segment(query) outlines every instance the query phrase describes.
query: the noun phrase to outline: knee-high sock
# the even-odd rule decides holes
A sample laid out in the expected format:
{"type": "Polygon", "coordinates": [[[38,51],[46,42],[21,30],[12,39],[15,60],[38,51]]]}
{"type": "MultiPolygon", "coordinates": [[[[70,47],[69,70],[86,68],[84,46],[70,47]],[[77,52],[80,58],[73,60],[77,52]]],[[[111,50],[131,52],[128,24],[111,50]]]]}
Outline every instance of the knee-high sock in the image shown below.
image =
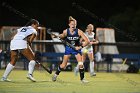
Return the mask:
{"type": "Polygon", "coordinates": [[[90,73],[94,73],[94,61],[92,62],[90,62],[90,73]]]}
{"type": "Polygon", "coordinates": [[[13,65],[9,63],[7,66],[5,71],[3,75],[4,78],[7,78],[14,67],[13,65]]]}
{"type": "Polygon", "coordinates": [[[36,62],[33,60],[32,59],[29,63],[28,69],[28,73],[31,74],[33,74],[34,69],[36,62]]]}
{"type": "Polygon", "coordinates": [[[80,78],[80,80],[83,80],[84,78],[84,68],[79,68],[80,78]]]}
{"type": "Polygon", "coordinates": [[[79,65],[77,63],[77,67],[76,65],[75,69],[78,73],[79,69],[79,65]]]}
{"type": "Polygon", "coordinates": [[[62,68],[59,66],[58,65],[57,71],[55,73],[56,75],[60,75],[58,74],[64,69],[62,68]]]}

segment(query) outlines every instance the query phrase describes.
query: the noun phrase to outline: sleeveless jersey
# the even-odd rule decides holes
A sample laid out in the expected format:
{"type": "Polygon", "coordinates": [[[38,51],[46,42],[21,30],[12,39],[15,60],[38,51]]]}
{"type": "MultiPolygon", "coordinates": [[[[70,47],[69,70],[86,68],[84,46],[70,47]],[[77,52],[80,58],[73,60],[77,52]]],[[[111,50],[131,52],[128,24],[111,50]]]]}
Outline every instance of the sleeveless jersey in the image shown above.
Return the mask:
{"type": "MultiPolygon", "coordinates": [[[[78,29],[75,29],[73,36],[70,32],[69,27],[67,30],[67,34],[66,41],[75,46],[79,46],[80,44],[80,38],[78,34],[78,29]]],[[[67,46],[65,48],[65,55],[71,55],[69,54],[76,55],[79,53],[81,54],[81,49],[77,51],[67,46]]]]}
{"type": "MultiPolygon", "coordinates": [[[[85,46],[82,50],[83,52],[86,48],[87,52],[88,53],[93,53],[93,49],[92,45],[88,44],[90,45],[85,46]]],[[[88,34],[88,32],[85,32],[85,34],[91,42],[92,41],[93,41],[95,33],[93,31],[91,35],[88,34]]]]}
{"type": "Polygon", "coordinates": [[[95,33],[93,31],[91,36],[90,34],[89,36],[88,32],[85,32],[86,35],[91,42],[94,38],[95,33]]]}
{"type": "Polygon", "coordinates": [[[73,35],[71,34],[69,28],[67,30],[67,34],[66,41],[73,45],[74,46],[79,46],[80,44],[80,38],[78,34],[78,29],[76,28],[73,35]]]}

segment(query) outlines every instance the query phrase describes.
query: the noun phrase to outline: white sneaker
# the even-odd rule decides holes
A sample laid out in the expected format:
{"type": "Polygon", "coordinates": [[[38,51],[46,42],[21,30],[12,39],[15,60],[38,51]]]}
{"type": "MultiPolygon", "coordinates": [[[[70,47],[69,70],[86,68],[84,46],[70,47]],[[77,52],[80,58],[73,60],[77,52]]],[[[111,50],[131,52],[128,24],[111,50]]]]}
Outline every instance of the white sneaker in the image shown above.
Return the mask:
{"type": "Polygon", "coordinates": [[[96,73],[91,73],[90,76],[93,77],[91,76],[96,76],[96,73]]]}
{"type": "Polygon", "coordinates": [[[57,76],[59,75],[54,74],[53,78],[52,76],[52,81],[54,81],[54,83],[57,79],[57,76]]]}
{"type": "Polygon", "coordinates": [[[75,66],[74,70],[75,76],[78,76],[78,72],[79,72],[77,68],[75,66]]]}
{"type": "Polygon", "coordinates": [[[1,81],[10,82],[11,82],[11,80],[4,77],[3,78],[2,76],[1,81]]]}
{"type": "Polygon", "coordinates": [[[27,80],[28,79],[32,81],[35,82],[37,81],[33,78],[32,74],[28,74],[27,76],[27,80]]]}
{"type": "Polygon", "coordinates": [[[90,82],[84,79],[83,80],[82,78],[81,83],[88,83],[90,82]]]}

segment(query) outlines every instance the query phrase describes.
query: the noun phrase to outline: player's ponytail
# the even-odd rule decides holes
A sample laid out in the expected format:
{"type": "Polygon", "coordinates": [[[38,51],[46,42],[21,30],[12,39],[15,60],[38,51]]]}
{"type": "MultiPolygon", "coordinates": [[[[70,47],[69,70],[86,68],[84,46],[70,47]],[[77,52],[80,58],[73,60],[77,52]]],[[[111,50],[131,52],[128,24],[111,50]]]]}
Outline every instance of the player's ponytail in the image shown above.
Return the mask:
{"type": "Polygon", "coordinates": [[[24,26],[31,26],[32,24],[36,25],[37,23],[39,26],[39,22],[37,20],[33,19],[29,20],[29,22],[26,22],[28,23],[24,26]]]}
{"type": "Polygon", "coordinates": [[[77,23],[76,19],[75,19],[71,16],[69,16],[69,24],[71,21],[75,21],[77,23]]]}

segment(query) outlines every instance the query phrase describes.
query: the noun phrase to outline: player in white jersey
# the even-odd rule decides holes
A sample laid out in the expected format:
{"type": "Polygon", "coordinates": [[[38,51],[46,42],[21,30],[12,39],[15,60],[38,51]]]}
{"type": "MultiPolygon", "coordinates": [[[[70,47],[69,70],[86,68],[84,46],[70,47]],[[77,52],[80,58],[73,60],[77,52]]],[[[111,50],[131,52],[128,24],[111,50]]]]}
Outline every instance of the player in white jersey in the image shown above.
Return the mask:
{"type": "MultiPolygon", "coordinates": [[[[86,59],[86,56],[88,56],[90,63],[90,76],[96,76],[96,73],[94,71],[94,59],[93,46],[91,45],[96,44],[98,44],[98,40],[95,40],[95,36],[94,38],[95,34],[94,31],[93,33],[94,27],[92,24],[89,24],[87,27],[86,31],[85,29],[85,34],[88,38],[90,40],[90,44],[83,48],[82,51],[82,59],[84,63],[86,59]]],[[[76,75],[78,71],[77,70],[77,66],[75,69],[75,70],[76,75]]]]}
{"type": "Polygon", "coordinates": [[[20,53],[22,54],[30,61],[28,67],[28,71],[27,78],[34,82],[37,81],[33,78],[33,74],[35,63],[36,65],[35,58],[34,54],[31,48],[31,44],[34,39],[37,35],[38,25],[39,27],[39,22],[37,20],[33,19],[30,21],[29,21],[25,27],[20,27],[22,28],[17,29],[17,32],[12,39],[10,43],[10,47],[11,59],[10,63],[8,64],[4,73],[2,77],[1,81],[12,81],[7,78],[14,67],[18,58],[18,54],[20,53]]]}

